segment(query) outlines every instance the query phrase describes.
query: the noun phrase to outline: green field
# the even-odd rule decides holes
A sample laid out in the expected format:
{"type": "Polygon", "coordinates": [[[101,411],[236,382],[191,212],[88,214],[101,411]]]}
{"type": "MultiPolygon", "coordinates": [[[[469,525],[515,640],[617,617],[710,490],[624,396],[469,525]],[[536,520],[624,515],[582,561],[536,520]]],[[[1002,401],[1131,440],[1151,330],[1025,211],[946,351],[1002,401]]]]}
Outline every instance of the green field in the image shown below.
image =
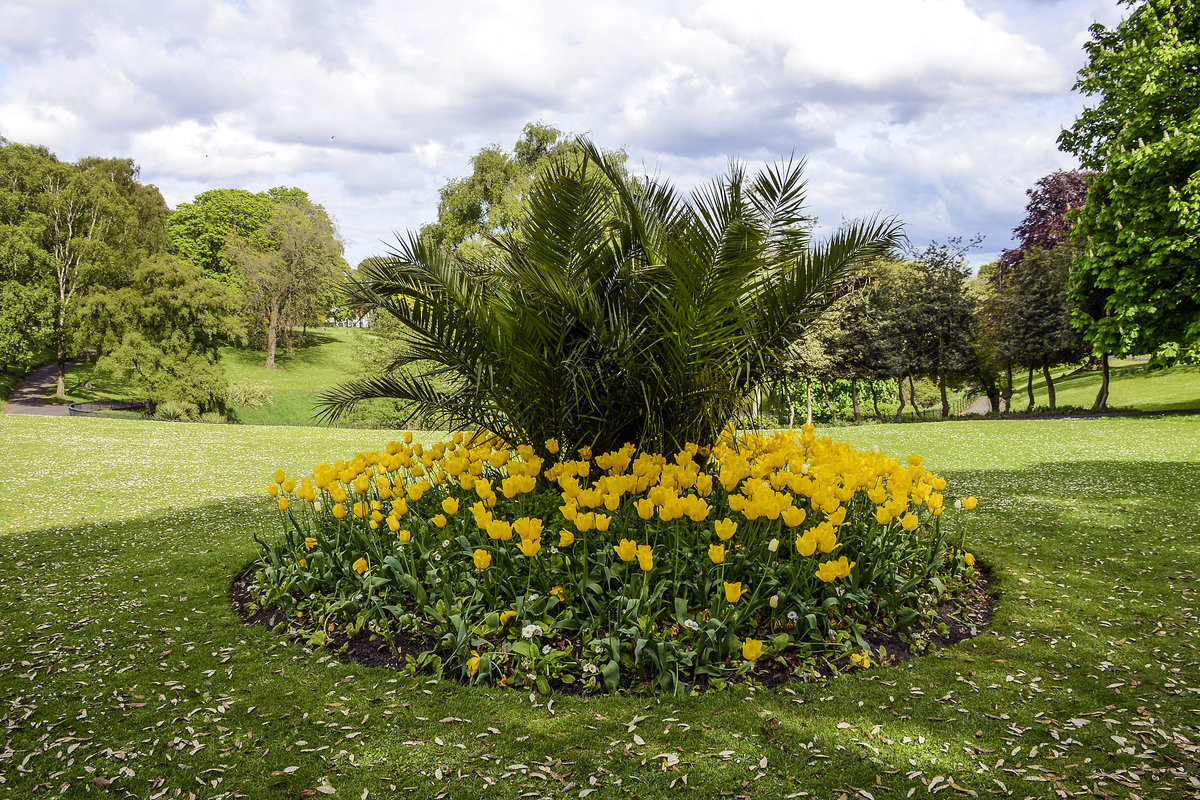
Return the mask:
{"type": "MultiPolygon", "coordinates": [[[[1200,365],[1183,365],[1165,369],[1150,369],[1144,361],[1124,361],[1114,360],[1111,367],[1108,406],[1110,410],[1134,410],[1157,411],[1184,409],[1200,409],[1200,365]]],[[[1053,375],[1057,406],[1071,406],[1090,409],[1100,388],[1101,376],[1100,371],[1087,371],[1063,370],[1053,375]]],[[[1028,404],[1024,374],[1014,376],[1013,408],[1019,411],[1025,409],[1028,404]]],[[[1049,400],[1045,382],[1038,371],[1034,381],[1035,406],[1048,406],[1049,400]]]]}
{"type": "Polygon", "coordinates": [[[902,457],[914,451],[950,480],[949,495],[976,494],[980,508],[946,521],[967,531],[969,545],[993,571],[1000,602],[993,622],[978,638],[918,660],[822,682],[765,690],[746,686],[693,698],[535,696],[513,690],[459,685],[354,665],[240,623],[229,605],[229,583],[258,551],[251,535],[271,536],[277,523],[262,491],[274,467],[291,473],[386,442],[386,432],[257,426],[202,426],[69,418],[0,418],[0,537],[6,557],[0,561],[0,797],[66,796],[201,797],[296,797],[333,787],[337,797],[800,797],[1013,796],[1185,797],[1200,774],[1199,538],[1200,417],[992,421],[837,429],[834,435],[902,457]]]}

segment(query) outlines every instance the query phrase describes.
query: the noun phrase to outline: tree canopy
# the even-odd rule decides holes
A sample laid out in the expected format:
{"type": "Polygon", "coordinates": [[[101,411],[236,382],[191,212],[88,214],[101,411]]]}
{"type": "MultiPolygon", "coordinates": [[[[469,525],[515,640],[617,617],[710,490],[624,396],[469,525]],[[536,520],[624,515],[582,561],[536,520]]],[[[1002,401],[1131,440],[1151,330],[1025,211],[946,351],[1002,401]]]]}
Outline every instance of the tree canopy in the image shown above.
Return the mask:
{"type": "Polygon", "coordinates": [[[1059,148],[1078,157],[1083,168],[1097,173],[1090,181],[1086,205],[1076,213],[1072,234],[1084,248],[1074,267],[1071,284],[1074,318],[1095,353],[1149,352],[1173,343],[1200,347],[1200,43],[1200,5],[1169,0],[1123,1],[1134,8],[1129,17],[1113,29],[1093,24],[1086,48],[1088,62],[1079,73],[1075,89],[1095,100],[1059,138],[1059,148]]]}

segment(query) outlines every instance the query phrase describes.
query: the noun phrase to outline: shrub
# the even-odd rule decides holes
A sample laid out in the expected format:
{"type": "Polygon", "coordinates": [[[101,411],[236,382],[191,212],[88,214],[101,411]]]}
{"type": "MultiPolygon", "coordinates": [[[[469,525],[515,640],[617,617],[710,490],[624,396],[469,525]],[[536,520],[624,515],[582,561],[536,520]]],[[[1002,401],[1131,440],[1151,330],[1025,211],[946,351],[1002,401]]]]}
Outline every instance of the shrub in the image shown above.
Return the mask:
{"type": "Polygon", "coordinates": [[[671,458],[622,449],[592,457],[585,447],[578,459],[547,463],[527,445],[511,448],[494,437],[460,435],[427,449],[410,440],[317,469],[298,480],[277,471],[269,488],[284,522],[284,539],[265,544],[254,577],[259,603],[316,623],[315,642],[335,630],[351,637],[364,629],[385,639],[436,637],[423,663],[439,663],[460,679],[530,685],[547,692],[551,679],[612,691],[624,680],[675,692],[745,672],[758,660],[787,654],[811,671],[813,656],[868,655],[867,624],[901,629],[931,617],[938,596],[975,562],[941,527],[944,481],[911,456],[906,463],[814,436],[810,427],[801,434],[726,436],[710,452],[691,443],[671,458]]]}
{"type": "Polygon", "coordinates": [[[197,421],[200,416],[200,409],[196,404],[185,400],[169,400],[158,404],[153,415],[157,419],[169,421],[197,421]]]}
{"type": "Polygon", "coordinates": [[[200,422],[210,424],[225,424],[227,421],[226,417],[221,413],[211,411],[200,414],[199,419],[200,422]]]}
{"type": "Polygon", "coordinates": [[[256,384],[249,380],[241,380],[230,384],[228,389],[227,400],[230,405],[258,408],[264,405],[275,405],[266,387],[256,384]]]}
{"type": "Polygon", "coordinates": [[[588,142],[579,144],[584,157],[548,165],[532,185],[513,232],[488,238],[488,246],[446,251],[412,234],[388,257],[366,260],[345,290],[352,305],[397,319],[407,338],[384,374],[358,379],[323,395],[324,415],[332,421],[363,400],[381,396],[407,401],[449,428],[507,430],[514,443],[530,445],[544,458],[543,441],[554,438],[570,450],[586,445],[601,453],[631,442],[643,450],[675,452],[688,441],[711,442],[792,345],[844,289],[843,280],[853,269],[890,251],[901,238],[900,225],[892,219],[845,223],[827,242],[812,242],[801,163],[778,164],[751,176],[736,163],[726,176],[683,197],[665,180],[634,181],[588,142]]]}

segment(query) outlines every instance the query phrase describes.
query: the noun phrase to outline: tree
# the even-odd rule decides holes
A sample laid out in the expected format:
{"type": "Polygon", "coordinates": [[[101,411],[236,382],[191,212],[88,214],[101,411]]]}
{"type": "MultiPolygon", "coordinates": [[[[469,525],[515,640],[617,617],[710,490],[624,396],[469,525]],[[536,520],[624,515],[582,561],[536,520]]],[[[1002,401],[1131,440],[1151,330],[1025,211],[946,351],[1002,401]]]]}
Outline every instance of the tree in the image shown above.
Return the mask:
{"type": "Polygon", "coordinates": [[[360,307],[396,316],[412,332],[407,363],[426,367],[416,376],[397,368],[385,376],[351,382],[324,396],[325,418],[332,419],[369,397],[392,397],[423,404],[449,426],[491,429],[549,455],[544,441],[557,438],[565,453],[585,445],[600,453],[629,443],[666,453],[682,449],[687,442],[711,444],[751,394],[778,365],[789,347],[834,299],[846,272],[894,247],[900,234],[894,219],[848,223],[826,242],[813,243],[803,211],[803,165],[792,162],[770,167],[751,178],[735,163],[725,177],[682,198],[667,181],[636,182],[588,142],[580,142],[585,160],[558,159],[537,175],[513,232],[490,236],[488,249],[451,252],[415,235],[401,241],[392,256],[365,268],[346,290],[360,307]]]}
{"type": "Polygon", "coordinates": [[[1075,89],[1096,99],[1058,139],[1060,149],[1076,156],[1084,168],[1096,172],[1089,185],[1086,205],[1075,213],[1071,236],[1084,248],[1074,266],[1070,288],[1075,320],[1094,354],[1150,352],[1174,342],[1200,350],[1200,173],[1196,168],[1200,160],[1200,5],[1169,0],[1123,1],[1134,8],[1129,17],[1112,30],[1097,23],[1085,48],[1089,60],[1079,73],[1075,89]]]}
{"type": "Polygon", "coordinates": [[[1056,408],[1055,390],[1050,370],[1054,365],[1081,360],[1085,353],[1081,336],[1071,323],[1071,308],[1068,298],[1070,266],[1079,249],[1068,242],[1049,250],[1035,249],[1029,251],[1010,276],[1008,285],[1001,294],[1002,320],[1000,335],[1004,356],[1028,367],[1027,391],[1029,395],[1029,407],[1033,407],[1032,378],[1034,369],[1041,368],[1047,387],[1050,409],[1056,408]]]}
{"type": "Polygon", "coordinates": [[[178,257],[160,256],[143,261],[126,287],[92,295],[84,305],[83,315],[93,321],[92,334],[102,353],[96,366],[134,383],[142,397],[150,401],[187,400],[204,409],[224,409],[228,385],[219,361],[219,344],[240,335],[235,302],[221,283],[205,278],[199,269],[178,257]]]}
{"type": "Polygon", "coordinates": [[[0,370],[7,372],[10,366],[15,366],[22,371],[27,371],[44,360],[45,353],[53,341],[53,295],[47,287],[35,284],[27,285],[15,280],[0,281],[0,370]]]}
{"type": "Polygon", "coordinates": [[[912,294],[912,313],[910,317],[910,346],[921,372],[937,380],[943,417],[949,416],[950,408],[947,392],[948,377],[965,375],[974,369],[974,353],[971,342],[973,311],[967,296],[965,284],[970,273],[965,254],[982,239],[977,237],[965,243],[958,237],[952,237],[945,244],[932,243],[916,255],[915,265],[921,276],[912,294]]]}
{"type": "Polygon", "coordinates": [[[1050,250],[1069,239],[1071,226],[1067,214],[1082,208],[1086,201],[1088,173],[1078,170],[1068,171],[1058,170],[1040,179],[1025,193],[1029,198],[1024,219],[1012,232],[1017,246],[1001,253],[996,269],[991,271],[991,278],[1001,286],[1011,270],[1018,266],[1025,256],[1033,249],[1050,250]]]}
{"type": "Polygon", "coordinates": [[[237,266],[231,262],[227,249],[231,237],[262,251],[270,246],[264,231],[272,215],[272,199],[267,193],[255,193],[238,189],[213,189],[200,194],[190,203],[181,203],[166,222],[171,251],[183,257],[202,270],[204,275],[235,289],[239,287],[241,274],[237,266]]]}
{"type": "Polygon", "coordinates": [[[78,302],[92,289],[119,282],[133,267],[166,241],[159,229],[167,208],[156,188],[137,183],[138,168],[129,160],[86,158],[75,164],[60,162],[44,148],[12,144],[0,139],[0,223],[4,226],[6,254],[14,256],[10,274],[33,285],[47,288],[53,293],[53,347],[58,368],[57,396],[65,397],[65,364],[79,346],[76,313],[78,302]]]}
{"type": "MultiPolygon", "coordinates": [[[[437,221],[421,227],[421,236],[442,247],[475,249],[486,246],[488,236],[512,233],[519,223],[532,186],[537,176],[557,161],[566,158],[580,163],[586,156],[575,139],[567,136],[554,126],[539,122],[526,124],[511,153],[496,144],[483,149],[472,158],[472,173],[468,176],[449,181],[440,191],[437,221]]],[[[615,165],[624,165],[624,152],[604,154],[615,165]]]]}
{"type": "Polygon", "coordinates": [[[266,368],[274,368],[277,343],[280,338],[289,336],[293,325],[323,317],[330,310],[326,302],[329,288],[340,280],[348,268],[342,256],[342,245],[332,222],[322,207],[311,202],[301,189],[273,189],[268,195],[272,202],[270,220],[250,238],[231,236],[225,254],[239,269],[239,279],[244,305],[261,322],[265,322],[266,368]]]}

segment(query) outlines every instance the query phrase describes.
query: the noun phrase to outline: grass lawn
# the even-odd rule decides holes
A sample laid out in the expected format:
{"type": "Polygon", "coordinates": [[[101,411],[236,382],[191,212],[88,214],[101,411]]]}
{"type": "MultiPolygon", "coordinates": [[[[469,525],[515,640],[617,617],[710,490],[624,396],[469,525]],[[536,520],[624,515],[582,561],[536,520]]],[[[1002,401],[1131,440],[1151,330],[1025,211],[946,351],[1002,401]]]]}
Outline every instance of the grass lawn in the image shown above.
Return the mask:
{"type": "Polygon", "coordinates": [[[994,421],[836,429],[835,435],[902,457],[914,451],[952,481],[948,493],[978,495],[978,510],[949,519],[968,530],[970,546],[994,571],[1000,606],[991,627],[969,642],[902,665],[768,691],[744,686],[700,697],[536,697],[497,688],[468,687],[348,664],[240,623],[229,605],[229,582],[258,551],[252,537],[277,533],[263,490],[276,466],[291,473],[386,442],[387,432],[276,427],[243,427],[0,416],[0,543],[0,797],[78,796],[296,798],[334,789],[337,797],[768,797],[1081,796],[1178,798],[1200,787],[1200,674],[1195,630],[1200,626],[1200,491],[1200,418],[994,421]]]}
{"type": "MultiPolygon", "coordinates": [[[[1144,362],[1114,360],[1110,366],[1109,410],[1134,410],[1157,411],[1200,408],[1200,365],[1182,365],[1168,369],[1150,370],[1144,362]]],[[[1071,370],[1060,370],[1053,373],[1057,405],[1091,408],[1100,386],[1101,376],[1100,371],[1075,373],[1071,370]]],[[[1026,374],[1014,374],[1013,406],[1017,411],[1027,408],[1026,374]]],[[[1049,402],[1045,382],[1039,370],[1035,374],[1034,384],[1035,406],[1048,406],[1049,402]]]]}

